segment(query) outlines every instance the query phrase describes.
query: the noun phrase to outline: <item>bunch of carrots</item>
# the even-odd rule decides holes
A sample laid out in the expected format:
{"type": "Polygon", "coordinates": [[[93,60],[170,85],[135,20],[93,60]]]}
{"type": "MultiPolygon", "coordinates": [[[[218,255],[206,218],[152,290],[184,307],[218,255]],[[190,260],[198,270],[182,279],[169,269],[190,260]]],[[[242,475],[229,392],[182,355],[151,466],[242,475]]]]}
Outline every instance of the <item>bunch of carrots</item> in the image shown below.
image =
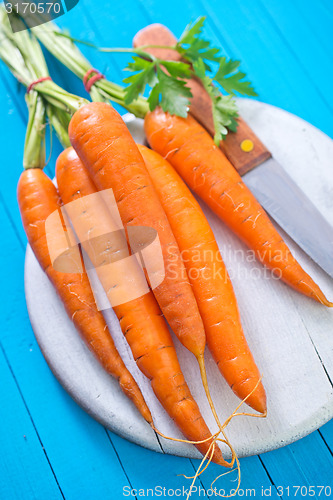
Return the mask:
{"type": "MultiPolygon", "coordinates": [[[[91,86],[92,103],[67,93],[50,80],[40,47],[34,34],[39,37],[42,28],[13,34],[2,11],[0,33],[5,47],[0,56],[20,81],[28,87],[29,125],[26,141],[24,169],[18,184],[18,198],[23,224],[30,244],[40,265],[51,281],[81,336],[107,372],[117,379],[124,393],[131,399],[147,422],[156,430],[148,407],[134,379],[125,366],[115,346],[102,313],[97,308],[79,246],[67,248],[68,257],[77,265],[77,272],[61,272],[54,267],[49,254],[45,222],[53,212],[59,211],[66,231],[74,231],[95,268],[139,368],[150,381],[155,395],[188,441],[193,442],[205,457],[230,468],[236,457],[211,400],[205,369],[204,352],[207,344],[221,373],[235,394],[258,412],[258,416],[267,416],[266,397],[260,374],[245,338],[234,291],[211,228],[189,187],[249,246],[266,266],[278,270],[285,283],[326,306],[333,305],[295,259],[263,209],[208,132],[190,115],[185,118],[169,114],[158,108],[151,112],[142,96],[129,110],[145,117],[145,133],[151,149],[135,143],[123,120],[110,104],[109,99],[124,105],[124,89],[103,79],[91,86]],[[114,301],[114,289],[125,291],[146,278],[138,262],[129,259],[131,246],[127,239],[130,227],[152,227],[158,236],[164,264],[164,280],[157,286],[150,286],[142,296],[120,303],[114,301]],[[195,356],[210,405],[219,428],[217,433],[211,434],[189,389],[181,370],[167,322],[182,344],[195,356]],[[43,155],[37,154],[43,147],[42,128],[46,114],[66,149],[59,156],[56,166],[57,189],[43,171],[43,155]],[[88,197],[112,188],[125,233],[116,232],[117,226],[107,202],[98,203],[98,210],[88,210],[88,197]],[[232,451],[232,459],[227,463],[216,441],[225,441],[232,451]],[[111,231],[118,235],[114,238],[97,238],[111,231]],[[64,213],[71,219],[71,228],[64,222],[64,213]],[[106,265],[117,262],[117,267],[106,265]]],[[[70,40],[64,39],[63,61],[82,78],[92,67],[70,40]]],[[[52,51],[52,28],[40,37],[48,49],[52,51]]]]}

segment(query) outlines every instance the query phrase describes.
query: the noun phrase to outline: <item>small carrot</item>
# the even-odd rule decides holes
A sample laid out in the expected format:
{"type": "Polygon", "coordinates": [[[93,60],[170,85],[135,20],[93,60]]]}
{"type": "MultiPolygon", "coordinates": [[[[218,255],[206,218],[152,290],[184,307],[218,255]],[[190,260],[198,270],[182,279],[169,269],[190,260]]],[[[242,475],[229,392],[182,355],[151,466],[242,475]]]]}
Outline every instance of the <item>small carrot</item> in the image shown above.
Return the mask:
{"type": "MultiPolygon", "coordinates": [[[[113,308],[119,320],[122,331],[130,347],[137,365],[144,375],[150,379],[153,391],[164,408],[189,441],[199,441],[209,438],[211,434],[187,385],[181,370],[171,336],[153,293],[148,290],[145,294],[127,302],[119,303],[113,308]]],[[[114,274],[114,268],[102,263],[119,262],[119,248],[123,253],[121,258],[125,258],[125,245],[119,241],[119,233],[116,234],[116,239],[107,238],[96,246],[96,234],[110,233],[110,229],[116,229],[112,216],[105,205],[99,203],[97,211],[87,210],[89,196],[96,194],[97,190],[84,166],[73,149],[69,148],[60,154],[56,167],[56,174],[59,191],[70,216],[74,229],[87,253],[96,266],[97,273],[108,296],[111,288],[123,286],[123,281],[128,284],[126,274],[130,276],[132,285],[142,281],[137,275],[142,269],[128,263],[127,269],[123,268],[123,272],[114,274]],[[75,211],[69,209],[72,202],[79,202],[75,211]]],[[[216,447],[213,460],[217,463],[227,465],[220,450],[216,447]]],[[[201,453],[206,454],[210,444],[208,440],[207,442],[196,445],[201,453]]]]}
{"type": "MultiPolygon", "coordinates": [[[[50,257],[45,229],[45,222],[49,216],[60,208],[61,202],[58,192],[52,182],[40,168],[31,168],[24,171],[20,177],[18,185],[17,194],[23,225],[31,247],[40,265],[52,283],[64,305],[67,313],[71,319],[87,345],[107,372],[119,381],[120,386],[126,396],[131,399],[147,422],[152,423],[152,417],[139,388],[134,379],[124,364],[115,346],[102,313],[97,309],[87,274],[81,271],[74,273],[57,272],[52,265],[50,257]]],[[[75,257],[71,261],[75,261],[75,257]]]]}
{"type": "MultiPolygon", "coordinates": [[[[155,188],[159,196],[182,254],[188,274],[204,324],[207,338],[207,344],[222,374],[236,395],[243,399],[249,395],[260,379],[260,375],[243,333],[235,295],[227,270],[223,262],[216,240],[207,220],[195,198],[171,165],[157,153],[142,145],[138,145],[155,188]]],[[[266,410],[266,395],[261,381],[256,389],[247,400],[247,404],[263,414],[266,410]]]]}
{"type": "Polygon", "coordinates": [[[185,119],[165,113],[159,107],[152,112],[147,114],[145,118],[145,130],[147,138],[151,147],[169,161],[183,179],[232,230],[254,251],[257,258],[273,271],[278,276],[297,291],[329,307],[333,306],[327,299],[316,283],[312,279],[303,269],[293,256],[281,236],[275,228],[264,210],[244,183],[239,175],[205,129],[190,115],[185,119]]]}
{"type": "Polygon", "coordinates": [[[162,283],[153,290],[155,297],[172,329],[181,342],[198,358],[203,357],[206,340],[203,324],[186,272],[181,256],[169,223],[151,181],[143,160],[134,141],[120,115],[110,106],[104,103],[96,102],[84,106],[74,114],[69,126],[69,134],[70,140],[79,157],[89,172],[93,181],[99,190],[112,188],[124,226],[146,226],[156,230],[160,241],[165,269],[165,277],[162,283]]]}

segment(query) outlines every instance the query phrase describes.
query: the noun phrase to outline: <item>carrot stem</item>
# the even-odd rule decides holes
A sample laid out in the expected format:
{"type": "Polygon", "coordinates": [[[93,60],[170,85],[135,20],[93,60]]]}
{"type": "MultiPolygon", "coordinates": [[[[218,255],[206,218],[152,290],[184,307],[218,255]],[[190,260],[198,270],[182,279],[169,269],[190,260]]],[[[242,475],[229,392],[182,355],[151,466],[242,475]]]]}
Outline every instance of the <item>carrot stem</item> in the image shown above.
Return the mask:
{"type": "MultiPolygon", "coordinates": [[[[0,57],[14,75],[24,86],[29,87],[31,83],[42,77],[48,77],[49,75],[44,56],[40,46],[36,38],[32,36],[27,30],[19,31],[14,35],[12,31],[6,11],[2,6],[0,9],[0,57]]],[[[66,91],[49,79],[33,86],[50,104],[60,108],[64,111],[72,113],[88,102],[86,99],[74,95],[66,91]]]]}
{"type": "Polygon", "coordinates": [[[34,91],[26,96],[26,100],[28,108],[29,116],[25,140],[23,162],[24,169],[35,168],[43,168],[45,165],[45,109],[41,96],[36,92],[34,91]]]}
{"type": "MultiPolygon", "coordinates": [[[[35,27],[30,30],[33,34],[46,48],[51,53],[81,80],[92,67],[90,63],[73,42],[74,39],[67,34],[62,32],[55,24],[50,22],[40,27],[35,27]]],[[[143,118],[149,110],[149,106],[145,97],[140,97],[135,101],[128,105],[125,104],[125,88],[104,78],[95,83],[91,88],[90,95],[93,101],[106,102],[110,100],[121,105],[130,112],[139,117],[143,118]]],[[[84,43],[90,46],[94,44],[84,43]]]]}
{"type": "Polygon", "coordinates": [[[46,108],[47,114],[51,129],[54,129],[59,140],[64,149],[70,147],[70,143],[68,133],[68,128],[70,120],[70,115],[62,110],[58,108],[54,108],[54,107],[48,104],[46,108]]]}

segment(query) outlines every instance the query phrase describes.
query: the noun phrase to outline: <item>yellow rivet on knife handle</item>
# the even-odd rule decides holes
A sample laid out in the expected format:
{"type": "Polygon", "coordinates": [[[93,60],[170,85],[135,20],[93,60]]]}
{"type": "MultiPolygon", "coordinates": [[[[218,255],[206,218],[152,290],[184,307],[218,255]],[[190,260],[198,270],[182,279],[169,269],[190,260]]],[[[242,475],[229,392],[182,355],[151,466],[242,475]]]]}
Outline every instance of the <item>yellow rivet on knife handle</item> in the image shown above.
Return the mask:
{"type": "Polygon", "coordinates": [[[253,142],[250,139],[246,139],[242,141],[240,145],[241,149],[245,152],[251,152],[253,150],[254,146],[253,142]]]}

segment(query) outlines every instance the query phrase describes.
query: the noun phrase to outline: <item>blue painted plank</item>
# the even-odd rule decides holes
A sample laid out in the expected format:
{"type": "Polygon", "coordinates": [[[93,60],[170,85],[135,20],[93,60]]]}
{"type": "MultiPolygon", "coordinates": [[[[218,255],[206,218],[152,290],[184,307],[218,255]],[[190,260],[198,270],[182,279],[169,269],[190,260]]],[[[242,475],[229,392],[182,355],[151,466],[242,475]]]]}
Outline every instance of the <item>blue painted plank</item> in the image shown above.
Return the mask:
{"type": "MultiPolygon", "coordinates": [[[[332,27],[333,25],[333,8],[330,12],[320,1],[316,2],[316,8],[313,8],[313,2],[310,0],[305,1],[303,0],[294,0],[293,4],[297,9],[298,14],[297,19],[302,19],[307,26],[307,39],[316,43],[320,43],[322,49],[318,49],[319,54],[316,54],[316,56],[323,52],[332,60],[333,55],[331,49],[333,41],[332,27]]],[[[316,68],[316,57],[313,62],[316,68]]],[[[330,5],[332,6],[332,2],[330,1],[330,5]]],[[[296,21],[293,25],[297,25],[296,21]]]]}
{"type": "MultiPolygon", "coordinates": [[[[191,9],[190,11],[185,3],[180,4],[174,0],[167,2],[161,2],[158,0],[138,0],[143,9],[145,9],[149,18],[149,23],[160,23],[164,24],[174,33],[176,37],[179,37],[189,22],[194,20],[201,16],[206,14],[205,10],[199,3],[195,1],[191,3],[191,9]],[[170,16],[170,12],[176,8],[180,15],[174,16],[170,16]]],[[[220,45],[218,40],[211,26],[211,21],[209,17],[205,22],[204,33],[205,37],[214,43],[220,45]]],[[[132,38],[135,33],[133,29],[132,38]]]]}
{"type": "MultiPolygon", "coordinates": [[[[186,26],[190,21],[194,21],[201,16],[207,15],[207,13],[202,5],[197,1],[193,1],[191,4],[191,10],[189,14],[187,6],[185,3],[180,4],[175,0],[171,0],[167,3],[162,3],[158,0],[138,0],[143,8],[146,9],[149,16],[149,23],[161,23],[167,26],[174,34],[178,38],[180,37],[186,26]],[[169,17],[169,12],[174,9],[180,13],[177,16],[169,17]]],[[[221,48],[221,52],[228,57],[231,57],[231,52],[226,43],[221,47],[221,42],[212,26],[212,20],[208,15],[203,28],[203,34],[206,39],[210,40],[214,46],[221,48]]],[[[136,34],[134,31],[132,37],[136,34]]],[[[214,62],[212,66],[214,70],[214,62]]]]}
{"type": "MultiPolygon", "coordinates": [[[[281,486],[285,489],[288,485],[292,488],[294,486],[332,485],[333,471],[333,466],[332,455],[318,432],[315,432],[310,435],[286,447],[261,455],[261,459],[268,470],[276,486],[281,486]]],[[[316,495],[314,498],[320,497],[316,495]]]]}
{"type": "Polygon", "coordinates": [[[202,1],[209,15],[223,46],[226,41],[234,57],[241,59],[244,67],[258,92],[260,99],[288,110],[309,121],[329,134],[333,134],[333,126],[332,113],[301,65],[290,50],[274,24],[256,2],[246,3],[235,0],[232,4],[223,0],[202,1]]]}
{"type": "MultiPolygon", "coordinates": [[[[190,481],[181,475],[194,476],[195,470],[191,460],[165,454],[161,454],[148,450],[121,438],[111,433],[109,433],[119,455],[122,464],[128,475],[132,485],[137,491],[141,488],[152,489],[158,492],[160,488],[178,490],[183,492],[183,488],[186,489],[190,487],[190,481]],[[148,465],[153,463],[153,467],[148,465]]],[[[199,479],[195,484],[205,490],[203,482],[199,479]]],[[[219,471],[222,468],[217,467],[219,471]]]]}
{"type": "Polygon", "coordinates": [[[331,37],[330,50],[326,51],[314,36],[309,37],[309,28],[307,24],[299,14],[299,9],[291,2],[287,0],[280,0],[277,2],[266,2],[264,3],[260,0],[254,0],[268,13],[268,17],[277,28],[281,37],[283,38],[289,50],[298,61],[304,70],[308,77],[313,83],[318,93],[326,103],[328,107],[332,110],[332,104],[330,96],[332,88],[333,68],[333,55],[331,49],[333,45],[333,28],[331,31],[331,37]],[[315,71],[312,69],[315,65],[315,71]]]}
{"type": "Polygon", "coordinates": [[[33,424],[6,360],[0,343],[0,381],[1,416],[0,437],[1,448],[0,461],[0,497],[4,499],[43,498],[62,499],[62,494],[51,469],[33,424]]]}
{"type": "MultiPolygon", "coordinates": [[[[241,475],[241,491],[239,492],[239,496],[261,496],[261,489],[270,490],[270,494],[271,498],[277,498],[277,492],[260,460],[258,456],[249,457],[240,459],[241,475]],[[252,493],[254,489],[255,494],[252,493]],[[246,490],[248,491],[246,495],[246,490]]],[[[235,471],[218,479],[213,486],[217,488],[217,490],[223,489],[226,494],[231,494],[237,484],[238,473],[235,471]]],[[[207,470],[201,475],[201,480],[207,490],[211,489],[212,482],[221,474],[228,472],[212,463],[207,470]]],[[[198,467],[200,462],[195,459],[194,463],[196,470],[198,467]]]]}
{"type": "MultiPolygon", "coordinates": [[[[326,14],[328,12],[333,14],[333,6],[331,0],[319,0],[318,4],[323,6],[325,9],[326,14]]],[[[308,0],[308,2],[311,6],[311,4],[310,0],[308,0]]]]}

